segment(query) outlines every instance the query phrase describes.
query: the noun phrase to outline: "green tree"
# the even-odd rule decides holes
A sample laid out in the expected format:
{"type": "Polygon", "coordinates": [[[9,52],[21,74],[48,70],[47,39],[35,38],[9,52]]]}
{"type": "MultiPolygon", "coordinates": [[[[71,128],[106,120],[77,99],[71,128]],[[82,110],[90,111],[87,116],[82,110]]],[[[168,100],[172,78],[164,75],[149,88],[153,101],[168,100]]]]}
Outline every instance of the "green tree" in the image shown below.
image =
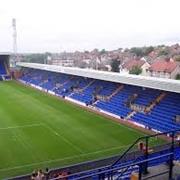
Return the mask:
{"type": "Polygon", "coordinates": [[[166,46],[164,45],[159,45],[156,47],[160,48],[164,48],[166,46]]]}
{"type": "Polygon", "coordinates": [[[50,56],[53,55],[49,52],[45,52],[45,56],[48,57],[46,56],[50,56]]]}
{"type": "Polygon", "coordinates": [[[135,47],[134,47],[130,49],[130,52],[136,54],[136,56],[138,56],[142,57],[144,55],[143,50],[143,48],[135,47]]]}
{"type": "Polygon", "coordinates": [[[154,47],[152,46],[148,46],[150,47],[145,47],[144,50],[144,55],[146,55],[146,56],[154,50],[154,47]]]}
{"type": "Polygon", "coordinates": [[[138,75],[142,73],[142,69],[138,66],[133,66],[131,70],[130,69],[129,74],[133,74],[138,75]]]}
{"type": "Polygon", "coordinates": [[[105,48],[104,50],[103,48],[100,52],[100,54],[105,54],[106,52],[105,48]]]}
{"type": "Polygon", "coordinates": [[[136,54],[136,56],[143,57],[141,56],[146,56],[155,49],[154,48],[153,46],[148,46],[150,47],[132,47],[130,50],[130,52],[136,54]]]}
{"type": "Polygon", "coordinates": [[[125,47],[124,52],[126,52],[126,53],[130,51],[127,47],[126,49],[125,47]]]}
{"type": "Polygon", "coordinates": [[[27,62],[35,63],[39,63],[43,64],[45,62],[46,58],[46,54],[43,54],[38,53],[34,54],[29,54],[25,56],[24,60],[27,62]]]}
{"type": "Polygon", "coordinates": [[[169,54],[169,53],[168,49],[163,49],[159,51],[158,56],[162,56],[165,55],[165,56],[169,54]]]}
{"type": "Polygon", "coordinates": [[[115,72],[119,72],[119,69],[120,61],[116,60],[118,59],[113,59],[111,62],[111,71],[115,72]]]}
{"type": "Polygon", "coordinates": [[[180,80],[180,74],[177,74],[176,76],[176,80],[180,80]]]}

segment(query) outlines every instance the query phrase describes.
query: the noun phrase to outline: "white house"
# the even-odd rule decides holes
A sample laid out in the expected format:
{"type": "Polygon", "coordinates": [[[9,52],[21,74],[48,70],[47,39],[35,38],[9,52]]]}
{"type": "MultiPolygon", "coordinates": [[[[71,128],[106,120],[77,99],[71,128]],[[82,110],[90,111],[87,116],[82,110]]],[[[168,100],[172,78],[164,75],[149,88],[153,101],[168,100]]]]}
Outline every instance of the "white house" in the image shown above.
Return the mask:
{"type": "Polygon", "coordinates": [[[120,72],[125,74],[129,74],[129,71],[132,70],[133,67],[137,66],[142,69],[142,71],[141,75],[146,75],[147,73],[148,68],[149,70],[150,65],[149,63],[142,59],[140,60],[136,60],[132,59],[134,60],[130,60],[126,62],[125,63],[120,65],[120,72]]]}

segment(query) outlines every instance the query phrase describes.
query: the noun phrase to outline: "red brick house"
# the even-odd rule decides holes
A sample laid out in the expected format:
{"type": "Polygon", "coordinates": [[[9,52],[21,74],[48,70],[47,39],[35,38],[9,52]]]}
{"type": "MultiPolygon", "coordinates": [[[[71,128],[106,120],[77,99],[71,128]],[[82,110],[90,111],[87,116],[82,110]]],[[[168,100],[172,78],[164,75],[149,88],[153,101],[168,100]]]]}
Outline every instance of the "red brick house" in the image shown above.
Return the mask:
{"type": "Polygon", "coordinates": [[[178,74],[180,70],[178,64],[171,59],[167,59],[169,60],[160,60],[156,61],[152,64],[151,65],[149,69],[148,70],[148,74],[149,76],[158,77],[164,78],[175,79],[177,74],[178,74]]]}

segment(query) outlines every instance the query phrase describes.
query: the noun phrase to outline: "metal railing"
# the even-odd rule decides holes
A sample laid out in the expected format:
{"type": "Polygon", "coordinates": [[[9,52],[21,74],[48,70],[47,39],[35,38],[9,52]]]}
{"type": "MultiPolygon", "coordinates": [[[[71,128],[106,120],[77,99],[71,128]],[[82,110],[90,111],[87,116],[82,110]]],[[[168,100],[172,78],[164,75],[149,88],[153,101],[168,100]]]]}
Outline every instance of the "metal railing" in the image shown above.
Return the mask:
{"type": "Polygon", "coordinates": [[[167,157],[167,158],[169,158],[164,161],[169,163],[169,170],[162,172],[152,176],[148,176],[147,178],[143,178],[144,179],[148,179],[153,177],[162,175],[168,173],[169,173],[169,179],[172,179],[173,171],[174,149],[175,151],[175,136],[177,132],[180,132],[180,128],[176,130],[168,131],[166,132],[158,133],[151,135],[144,136],[139,138],[111,165],[109,166],[105,166],[98,168],[81,172],[61,177],[51,179],[51,180],[55,180],[67,178],[72,178],[75,180],[84,179],[89,178],[95,176],[99,176],[100,178],[98,179],[102,179],[107,178],[110,180],[114,179],[115,174],[117,174],[117,170],[119,172],[118,179],[119,179],[127,172],[130,167],[138,166],[139,170],[138,174],[139,180],[143,179],[142,178],[142,174],[147,174],[148,172],[148,164],[152,161],[167,157]],[[149,142],[150,138],[158,137],[163,135],[167,135],[169,136],[171,141],[168,143],[169,151],[171,151],[162,155],[158,155],[157,157],[149,158],[149,142]],[[144,159],[144,160],[137,161],[137,163],[135,159],[134,161],[124,165],[122,163],[122,166],[118,166],[118,164],[121,164],[121,160],[136,146],[138,142],[145,140],[144,159]]]}
{"type": "MultiPolygon", "coordinates": [[[[173,170],[174,151],[176,147],[180,144],[176,145],[175,140],[175,136],[177,132],[180,132],[180,129],[177,129],[177,130],[160,133],[155,134],[141,137],[136,140],[122,155],[99,160],[82,163],[67,167],[56,169],[52,169],[50,172],[51,177],[53,177],[53,172],[61,172],[66,171],[66,168],[70,170],[71,174],[61,177],[55,178],[49,178],[52,180],[65,179],[72,178],[75,180],[97,176],[99,176],[102,180],[104,176],[105,177],[109,179],[114,179],[112,178],[116,175],[118,170],[118,177],[120,180],[122,176],[128,171],[129,167],[131,167],[138,166],[139,170],[138,175],[140,180],[142,178],[142,174],[146,174],[148,171],[148,165],[151,161],[156,160],[167,157],[167,158],[169,158],[164,161],[168,161],[169,169],[166,173],[169,173],[169,179],[171,179],[173,170]],[[170,140],[163,145],[153,147],[154,150],[153,153],[157,153],[162,152],[165,150],[169,150],[164,154],[163,155],[159,155],[156,157],[149,157],[149,142],[150,138],[157,137],[164,135],[168,135],[170,140]],[[143,154],[136,150],[136,151],[131,152],[132,149],[136,146],[138,142],[142,141],[143,140],[145,141],[145,145],[144,154],[143,154]],[[137,157],[140,157],[142,155],[144,160],[140,160],[136,161],[137,157]],[[100,164],[97,166],[96,162],[100,164]],[[110,164],[105,166],[104,165],[104,164],[110,164]],[[74,169],[72,172],[70,169],[74,169]],[[133,161],[129,161],[132,160],[133,158],[133,161]],[[86,167],[87,164],[87,169],[86,167]],[[94,167],[96,168],[91,168],[94,167]]],[[[26,175],[28,176],[20,176],[16,178],[10,178],[13,179],[20,179],[24,180],[31,176],[26,175]]],[[[161,173],[158,174],[162,174],[162,171],[161,173]]]]}

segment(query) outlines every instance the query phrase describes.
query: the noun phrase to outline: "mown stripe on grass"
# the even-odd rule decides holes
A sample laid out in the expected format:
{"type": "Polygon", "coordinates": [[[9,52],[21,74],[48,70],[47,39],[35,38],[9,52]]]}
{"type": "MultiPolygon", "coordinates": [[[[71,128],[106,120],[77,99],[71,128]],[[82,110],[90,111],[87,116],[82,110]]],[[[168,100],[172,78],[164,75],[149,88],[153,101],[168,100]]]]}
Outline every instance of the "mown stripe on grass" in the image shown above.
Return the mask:
{"type": "Polygon", "coordinates": [[[38,165],[46,164],[51,163],[58,162],[66,160],[71,160],[82,157],[86,157],[86,156],[95,154],[102,153],[118,149],[120,150],[128,147],[130,145],[124,145],[126,146],[122,146],[109,148],[102,150],[91,152],[78,155],[71,156],[63,158],[57,159],[53,159],[45,161],[34,163],[22,165],[13,167],[5,168],[0,169],[0,172],[8,171],[12,170],[19,169],[26,167],[32,167],[38,165]]]}

